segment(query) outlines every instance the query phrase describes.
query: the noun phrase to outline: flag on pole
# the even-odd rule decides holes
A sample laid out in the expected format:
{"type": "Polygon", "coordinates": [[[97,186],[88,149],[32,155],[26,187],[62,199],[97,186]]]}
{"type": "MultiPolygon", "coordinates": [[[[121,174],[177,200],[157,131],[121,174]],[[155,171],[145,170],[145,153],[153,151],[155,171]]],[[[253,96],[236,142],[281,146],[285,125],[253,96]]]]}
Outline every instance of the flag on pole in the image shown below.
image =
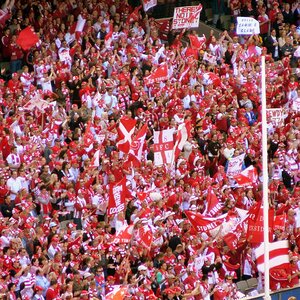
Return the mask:
{"type": "Polygon", "coordinates": [[[240,187],[241,186],[256,185],[258,178],[257,169],[252,165],[250,166],[244,170],[239,174],[233,176],[234,179],[240,187]]]}
{"type": "Polygon", "coordinates": [[[117,129],[118,133],[118,137],[117,148],[121,151],[125,153],[129,153],[131,144],[132,142],[132,135],[134,134],[136,122],[138,122],[134,119],[131,119],[126,117],[122,117],[120,120],[119,125],[117,129]]]}
{"type": "Polygon", "coordinates": [[[166,63],[162,63],[161,65],[148,76],[144,78],[144,81],[146,85],[148,85],[159,82],[164,81],[168,79],[168,67],[166,63]]]}
{"type": "Polygon", "coordinates": [[[221,201],[219,200],[211,187],[208,188],[208,189],[206,205],[205,211],[202,214],[208,217],[213,217],[219,213],[223,208],[223,205],[221,201]]]}
{"type": "Polygon", "coordinates": [[[116,232],[116,235],[114,240],[113,243],[116,244],[120,243],[127,244],[131,241],[134,225],[129,225],[123,228],[118,232],[116,232]]]}
{"type": "Polygon", "coordinates": [[[112,41],[113,30],[113,26],[111,23],[109,26],[109,29],[106,35],[105,34],[104,43],[106,48],[110,48],[112,41]]]}
{"type": "Polygon", "coordinates": [[[154,131],[153,142],[154,140],[154,163],[156,166],[166,164],[172,163],[174,144],[174,136],[173,138],[174,129],[165,129],[167,130],[158,131],[154,131]]]}
{"type": "Polygon", "coordinates": [[[179,156],[183,148],[183,147],[187,140],[190,135],[191,129],[191,123],[186,121],[178,126],[178,129],[175,141],[174,149],[173,152],[173,156],[171,164],[175,163],[174,162],[179,156]]]}
{"type": "Polygon", "coordinates": [[[142,0],[143,8],[146,13],[150,8],[151,8],[157,5],[157,0],[142,0]]]}
{"type": "MultiPolygon", "coordinates": [[[[261,206],[259,210],[255,220],[249,217],[248,224],[248,228],[247,237],[251,237],[250,243],[260,243],[264,241],[264,224],[263,211],[263,207],[261,206]]],[[[269,240],[272,240],[273,231],[274,217],[274,209],[270,208],[268,213],[269,221],[269,240]]]]}
{"type": "Polygon", "coordinates": [[[83,18],[81,14],[79,14],[78,17],[75,29],[75,36],[77,40],[79,40],[81,36],[83,30],[86,22],[86,19],[83,18]]]}
{"type": "Polygon", "coordinates": [[[201,49],[202,47],[206,42],[206,38],[204,34],[203,35],[202,37],[199,37],[195,35],[191,34],[189,35],[188,35],[190,42],[191,47],[197,49],[201,49]]]}
{"type": "Polygon", "coordinates": [[[100,149],[98,149],[94,154],[92,159],[91,162],[91,166],[94,167],[99,167],[100,163],[99,161],[100,159],[100,149]]]}
{"type": "Polygon", "coordinates": [[[127,17],[126,24],[129,25],[134,22],[138,21],[139,19],[139,12],[142,7],[142,5],[141,5],[137,7],[136,7],[132,13],[127,17]]]}
{"type": "Polygon", "coordinates": [[[92,122],[88,121],[83,137],[84,145],[85,148],[90,148],[94,141],[94,137],[92,132],[91,129],[91,123],[92,122]]]}
{"type": "Polygon", "coordinates": [[[224,214],[218,217],[212,218],[201,215],[203,214],[192,212],[194,211],[185,211],[185,213],[187,217],[193,226],[197,231],[198,232],[204,232],[208,233],[211,230],[217,227],[223,223],[225,221],[227,214],[224,214]]]}
{"type": "MultiPolygon", "coordinates": [[[[279,267],[280,265],[283,269],[283,267],[288,265],[289,263],[289,244],[288,240],[280,240],[282,241],[278,241],[271,243],[269,243],[269,268],[279,267]]],[[[258,271],[264,273],[264,251],[265,251],[264,247],[264,243],[262,243],[259,247],[255,249],[256,262],[258,271]]]]}
{"type": "Polygon", "coordinates": [[[140,244],[144,247],[148,249],[150,248],[152,243],[153,237],[152,231],[150,229],[148,225],[146,225],[138,229],[138,234],[137,238],[139,243],[140,244]]]}
{"type": "Polygon", "coordinates": [[[133,166],[138,167],[141,165],[143,149],[147,131],[148,129],[148,125],[146,124],[144,124],[137,134],[132,140],[132,142],[130,146],[129,155],[128,159],[133,162],[133,166]]]}
{"type": "Polygon", "coordinates": [[[107,210],[107,216],[111,216],[119,213],[125,210],[125,204],[126,184],[126,177],[125,177],[116,183],[110,184],[109,189],[109,198],[107,210]]]}

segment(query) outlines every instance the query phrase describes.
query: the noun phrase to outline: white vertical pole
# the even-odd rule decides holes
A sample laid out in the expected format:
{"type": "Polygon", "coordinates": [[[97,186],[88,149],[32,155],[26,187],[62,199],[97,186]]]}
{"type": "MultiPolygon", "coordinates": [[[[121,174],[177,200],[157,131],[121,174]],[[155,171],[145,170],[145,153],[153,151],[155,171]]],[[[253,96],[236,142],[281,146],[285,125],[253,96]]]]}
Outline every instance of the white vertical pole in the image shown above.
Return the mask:
{"type": "Polygon", "coordinates": [[[263,207],[264,229],[264,288],[265,300],[271,300],[270,293],[269,267],[269,228],[268,211],[269,207],[268,194],[268,164],[267,141],[267,128],[266,105],[266,79],[265,60],[265,56],[262,56],[261,65],[261,90],[262,112],[262,143],[263,177],[263,207]]]}

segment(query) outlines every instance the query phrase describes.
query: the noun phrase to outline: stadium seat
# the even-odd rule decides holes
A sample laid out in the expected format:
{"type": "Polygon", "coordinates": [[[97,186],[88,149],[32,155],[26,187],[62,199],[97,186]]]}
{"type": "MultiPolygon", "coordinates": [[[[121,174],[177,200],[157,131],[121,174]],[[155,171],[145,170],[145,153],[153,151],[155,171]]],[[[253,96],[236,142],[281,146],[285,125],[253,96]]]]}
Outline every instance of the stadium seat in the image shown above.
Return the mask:
{"type": "Polygon", "coordinates": [[[247,282],[244,280],[242,281],[240,281],[236,283],[237,287],[237,288],[240,292],[245,293],[245,292],[248,288],[247,282]]]}

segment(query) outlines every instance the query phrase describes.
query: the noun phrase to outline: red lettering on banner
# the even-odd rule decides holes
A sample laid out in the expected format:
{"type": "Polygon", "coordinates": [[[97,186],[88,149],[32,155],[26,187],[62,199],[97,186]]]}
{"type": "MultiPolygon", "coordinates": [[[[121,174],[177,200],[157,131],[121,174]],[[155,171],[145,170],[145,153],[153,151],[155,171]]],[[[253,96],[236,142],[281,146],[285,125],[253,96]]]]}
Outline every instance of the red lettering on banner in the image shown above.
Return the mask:
{"type": "Polygon", "coordinates": [[[160,143],[158,144],[154,144],[154,152],[159,152],[171,150],[173,147],[173,142],[169,141],[171,142],[160,143]]]}

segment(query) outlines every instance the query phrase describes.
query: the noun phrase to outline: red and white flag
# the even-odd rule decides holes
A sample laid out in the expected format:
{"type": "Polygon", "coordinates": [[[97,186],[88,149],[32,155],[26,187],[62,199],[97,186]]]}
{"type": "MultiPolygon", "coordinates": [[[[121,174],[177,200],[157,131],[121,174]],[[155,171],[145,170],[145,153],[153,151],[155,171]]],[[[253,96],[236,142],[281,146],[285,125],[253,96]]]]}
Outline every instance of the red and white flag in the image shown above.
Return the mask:
{"type": "Polygon", "coordinates": [[[127,17],[126,24],[129,25],[134,22],[138,21],[139,19],[139,12],[142,7],[142,5],[141,5],[137,7],[136,7],[132,13],[127,17]]]}
{"type": "Polygon", "coordinates": [[[157,5],[157,0],[142,0],[144,11],[146,12],[151,8],[157,5]]]}
{"type": "Polygon", "coordinates": [[[286,218],[286,214],[281,214],[283,215],[278,215],[274,217],[274,230],[279,230],[284,231],[285,229],[286,218]]]}
{"type": "Polygon", "coordinates": [[[129,160],[133,162],[133,166],[139,167],[141,163],[143,150],[144,146],[144,142],[146,137],[146,135],[148,128],[147,124],[144,124],[135,137],[134,137],[130,146],[129,155],[129,160]]]}
{"type": "Polygon", "coordinates": [[[223,208],[223,206],[222,202],[218,199],[213,190],[210,186],[208,189],[207,198],[207,202],[205,210],[202,214],[208,217],[213,217],[219,213],[223,208]]]}
{"type": "Polygon", "coordinates": [[[111,216],[119,213],[125,210],[125,204],[126,184],[126,179],[125,177],[117,183],[113,184],[110,184],[109,189],[109,198],[107,210],[107,216],[111,216]]]}
{"type": "Polygon", "coordinates": [[[99,167],[100,163],[100,149],[99,149],[95,152],[90,164],[91,164],[92,167],[99,167]]]}
{"type": "MultiPolygon", "coordinates": [[[[271,243],[269,243],[269,268],[279,267],[279,266],[283,268],[289,264],[289,244],[288,240],[280,240],[282,241],[278,241],[271,243]]],[[[258,271],[264,273],[264,254],[265,250],[264,247],[264,243],[262,243],[259,247],[255,249],[256,262],[258,271]]]]}
{"type": "Polygon", "coordinates": [[[134,225],[130,225],[123,228],[118,232],[117,232],[114,240],[113,243],[116,244],[120,243],[127,244],[131,241],[134,225]]]}
{"type": "Polygon", "coordinates": [[[127,294],[128,286],[126,285],[113,285],[113,291],[112,291],[105,295],[105,299],[108,300],[123,300],[125,297],[126,292],[127,294]]]}
{"type": "Polygon", "coordinates": [[[92,145],[94,141],[94,137],[92,132],[91,129],[91,122],[89,121],[86,126],[85,131],[83,136],[84,146],[88,152],[89,151],[91,150],[91,145],[92,145]]]}
{"type": "MultiPolygon", "coordinates": [[[[250,217],[249,216],[248,222],[248,226],[247,237],[251,237],[250,242],[251,243],[260,243],[264,241],[264,230],[263,207],[261,206],[258,212],[256,219],[254,220],[250,217]]],[[[268,213],[269,217],[269,240],[272,240],[273,233],[274,215],[274,209],[269,209],[268,213]]],[[[257,208],[256,206],[255,209],[257,208]]]]}
{"type": "Polygon", "coordinates": [[[106,49],[107,48],[109,48],[111,46],[113,33],[113,25],[111,24],[110,23],[109,30],[105,36],[104,41],[106,49]]]}
{"type": "Polygon", "coordinates": [[[119,150],[125,153],[129,153],[133,135],[135,130],[135,126],[137,121],[135,119],[131,119],[126,117],[122,117],[120,120],[119,125],[117,129],[118,133],[118,139],[119,139],[116,145],[119,150]]]}
{"type": "Polygon", "coordinates": [[[6,21],[10,19],[11,17],[11,15],[8,9],[6,8],[2,8],[4,9],[0,9],[0,25],[1,23],[2,27],[6,27],[5,26],[6,21]]]}
{"type": "Polygon", "coordinates": [[[203,84],[207,85],[209,84],[213,84],[215,87],[220,86],[221,86],[221,80],[219,76],[212,72],[207,72],[203,74],[203,84]]]}
{"type": "Polygon", "coordinates": [[[217,61],[216,56],[211,54],[207,52],[205,52],[203,58],[203,60],[207,62],[212,65],[216,65],[217,63],[217,61]]]}
{"type": "Polygon", "coordinates": [[[152,231],[151,230],[148,225],[142,226],[144,227],[139,228],[137,238],[139,243],[144,247],[148,249],[150,248],[152,243],[153,237],[152,231]]]}
{"type": "Polygon", "coordinates": [[[252,165],[250,166],[244,170],[239,174],[233,176],[234,179],[240,187],[241,186],[255,185],[257,184],[258,176],[257,169],[252,165]]]}
{"type": "Polygon", "coordinates": [[[29,26],[27,27],[21,31],[20,32],[17,38],[16,42],[24,51],[28,50],[32,47],[36,45],[39,41],[39,37],[38,36],[34,31],[32,27],[29,26]]]}
{"type": "Polygon", "coordinates": [[[166,63],[162,63],[161,65],[148,76],[145,78],[144,79],[146,85],[149,85],[158,82],[164,81],[168,79],[168,66],[166,63]]]}
{"type": "Polygon", "coordinates": [[[154,163],[156,166],[165,164],[169,164],[172,162],[174,145],[174,129],[165,129],[167,130],[158,131],[154,131],[153,142],[154,140],[154,163]]]}
{"type": "MultiPolygon", "coordinates": [[[[191,123],[186,121],[178,126],[178,127],[177,136],[176,134],[174,149],[173,158],[174,162],[179,156],[185,144],[191,133],[191,123]]],[[[172,162],[173,164],[173,161],[172,162]]]]}
{"type": "Polygon", "coordinates": [[[189,37],[191,47],[197,49],[201,49],[202,47],[206,42],[206,38],[204,34],[203,35],[202,37],[199,37],[195,35],[191,34],[187,37],[189,37]]]}
{"type": "Polygon", "coordinates": [[[52,104],[45,100],[44,101],[41,94],[37,94],[29,100],[23,107],[24,110],[28,110],[32,111],[35,109],[36,109],[40,112],[45,112],[46,109],[52,104]]]}
{"type": "Polygon", "coordinates": [[[199,19],[201,11],[202,11],[203,7],[201,3],[200,3],[190,15],[189,22],[191,22],[192,23],[194,19],[198,19],[197,18],[199,19]]]}
{"type": "Polygon", "coordinates": [[[179,78],[179,80],[178,78],[179,82],[183,82],[182,81],[188,73],[190,69],[190,66],[188,66],[182,73],[179,78]]]}
{"type": "Polygon", "coordinates": [[[86,22],[86,19],[83,18],[81,14],[79,14],[78,17],[75,29],[75,35],[77,40],[79,40],[81,36],[83,30],[86,22]]]}
{"type": "Polygon", "coordinates": [[[185,211],[185,213],[187,217],[193,226],[197,231],[198,232],[204,232],[208,233],[211,230],[217,227],[223,223],[225,221],[227,214],[224,214],[218,217],[212,218],[201,215],[203,214],[192,212],[194,211],[185,211]]]}

